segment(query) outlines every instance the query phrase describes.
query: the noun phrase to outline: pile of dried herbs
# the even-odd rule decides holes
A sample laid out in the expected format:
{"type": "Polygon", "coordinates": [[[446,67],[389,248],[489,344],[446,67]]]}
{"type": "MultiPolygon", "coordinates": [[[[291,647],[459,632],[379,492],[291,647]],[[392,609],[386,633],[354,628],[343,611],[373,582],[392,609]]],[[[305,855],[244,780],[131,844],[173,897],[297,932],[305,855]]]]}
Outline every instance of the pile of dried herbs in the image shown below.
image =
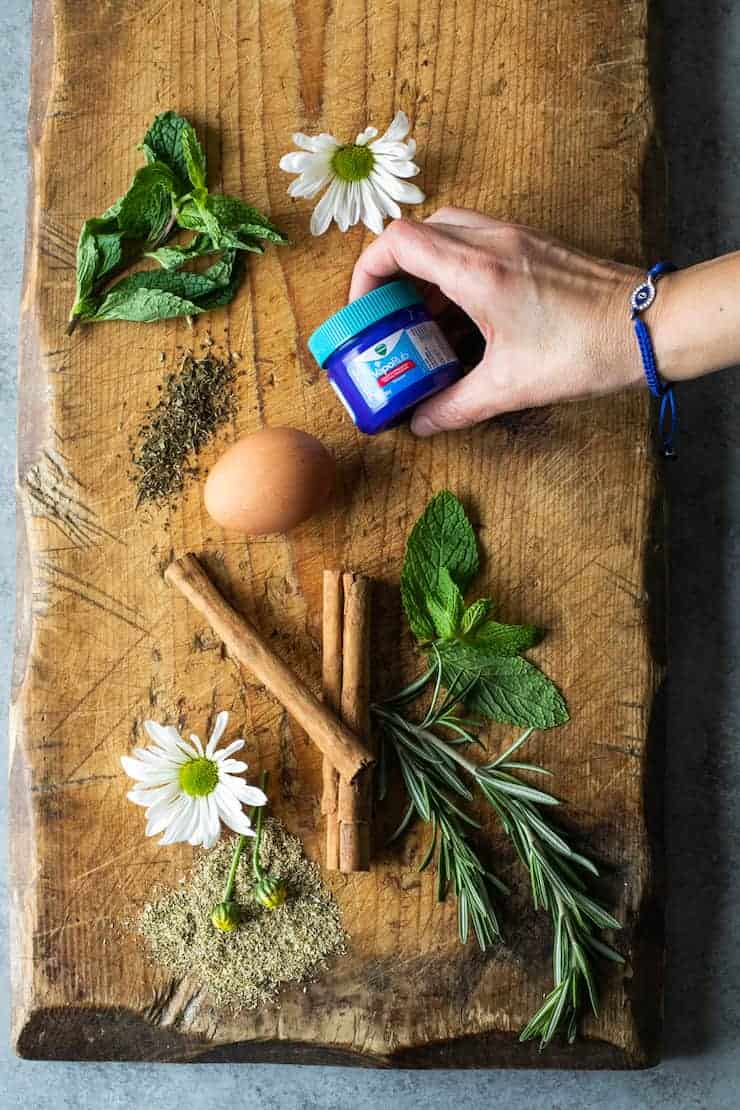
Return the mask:
{"type": "Polygon", "coordinates": [[[211,909],[220,899],[233,851],[233,839],[223,839],[216,848],[206,853],[189,878],[177,890],[167,892],[144,907],[137,924],[154,960],[176,976],[186,976],[208,988],[216,1003],[234,1011],[258,1008],[274,1000],[282,985],[314,979],[329,959],[345,952],[346,940],[337,903],[323,881],[318,866],[304,856],[300,841],[273,818],[265,822],[260,858],[266,870],[286,884],[289,894],[284,904],[273,910],[262,907],[252,897],[254,886],[249,850],[242,855],[237,872],[234,897],[243,909],[242,922],[236,932],[222,933],[211,924],[211,909]]]}
{"type": "Polygon", "coordinates": [[[199,358],[191,352],[184,353],[178,369],[165,377],[159,402],[146,413],[132,449],[133,476],[137,489],[137,506],[145,502],[160,502],[183,490],[186,478],[198,474],[193,458],[219,427],[231,418],[236,410],[236,399],[234,391],[235,355],[220,358],[208,347],[199,358]]]}

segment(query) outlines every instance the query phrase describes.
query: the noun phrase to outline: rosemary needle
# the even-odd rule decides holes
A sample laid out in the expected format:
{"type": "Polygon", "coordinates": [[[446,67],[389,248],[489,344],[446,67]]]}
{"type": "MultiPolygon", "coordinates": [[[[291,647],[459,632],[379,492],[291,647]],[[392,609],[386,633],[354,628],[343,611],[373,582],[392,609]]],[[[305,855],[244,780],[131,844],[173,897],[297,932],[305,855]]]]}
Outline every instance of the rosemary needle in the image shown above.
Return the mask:
{"type": "Polygon", "coordinates": [[[371,708],[383,736],[379,797],[384,797],[389,756],[396,759],[408,797],[407,809],[391,840],[397,839],[416,817],[430,825],[430,838],[420,866],[423,871],[437,855],[437,894],[442,901],[451,887],[457,901],[460,940],[465,944],[471,928],[483,950],[502,938],[490,891],[508,892],[504,884],[483,865],[470,835],[478,825],[462,807],[474,797],[466,778],[480,791],[499,819],[529,877],[534,907],[549,912],[553,926],[553,988],[520,1034],[521,1041],[539,1037],[542,1049],[562,1030],[572,1043],[585,1005],[598,1014],[598,995],[592,963],[595,956],[622,963],[622,956],[597,936],[602,929],[620,929],[620,923],[589,893],[587,877],[599,875],[594,863],[571,847],[565,834],[551,823],[547,812],[561,803],[554,796],[521,780],[520,771],[549,776],[548,770],[512,758],[533,734],[530,728],[496,759],[479,765],[467,757],[461,749],[468,744],[481,743],[473,730],[477,724],[458,715],[455,707],[464,702],[468,690],[459,686],[442,694],[442,663],[437,652],[429,670],[389,700],[371,708]],[[413,721],[402,710],[433,682],[430,705],[421,721],[413,721]]]}

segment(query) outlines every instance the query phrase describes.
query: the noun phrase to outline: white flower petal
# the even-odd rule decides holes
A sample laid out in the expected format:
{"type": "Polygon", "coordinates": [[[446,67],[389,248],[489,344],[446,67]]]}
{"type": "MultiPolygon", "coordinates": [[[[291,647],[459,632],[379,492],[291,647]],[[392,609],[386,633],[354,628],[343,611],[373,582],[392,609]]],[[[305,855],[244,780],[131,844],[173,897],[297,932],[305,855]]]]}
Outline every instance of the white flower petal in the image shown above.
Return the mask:
{"type": "Polygon", "coordinates": [[[211,753],[211,757],[217,762],[222,762],[230,757],[234,753],[242,749],[245,745],[245,741],[241,738],[237,738],[220,751],[211,753]]]}
{"type": "Polygon", "coordinates": [[[383,156],[393,158],[399,160],[406,160],[412,158],[415,151],[415,144],[408,143],[386,142],[381,139],[371,144],[370,149],[375,157],[383,156]]]}
{"type": "Polygon", "coordinates": [[[268,803],[268,799],[266,795],[260,788],[245,784],[244,790],[241,795],[241,800],[246,804],[252,806],[263,806],[268,803]]]}
{"type": "Polygon", "coordinates": [[[159,787],[135,787],[127,793],[127,797],[135,804],[149,808],[164,799],[173,799],[177,797],[179,793],[179,783],[175,780],[159,787]]]}
{"type": "Polygon", "coordinates": [[[376,155],[375,160],[375,167],[383,169],[396,177],[405,178],[410,178],[415,176],[420,172],[420,168],[416,163],[407,160],[403,161],[383,155],[376,155]]]}
{"type": "Polygon", "coordinates": [[[279,168],[285,172],[300,174],[311,165],[315,156],[312,153],[292,151],[282,156],[279,162],[279,168]]]}
{"type": "Polygon", "coordinates": [[[175,805],[175,809],[165,832],[159,842],[160,845],[167,845],[179,842],[186,838],[185,834],[188,828],[192,815],[191,797],[181,794],[175,805]]]}
{"type": "Polygon", "coordinates": [[[373,196],[381,211],[392,219],[397,219],[401,217],[402,213],[400,208],[396,202],[383,190],[379,188],[373,181],[371,176],[371,180],[367,183],[373,192],[373,196]]]}
{"type": "Polygon", "coordinates": [[[218,761],[218,766],[221,772],[222,771],[232,775],[240,775],[247,770],[247,764],[242,761],[230,759],[218,761]]]}
{"type": "Polygon", "coordinates": [[[395,115],[390,125],[384,134],[380,136],[379,142],[397,142],[403,140],[408,132],[410,127],[410,122],[405,112],[399,110],[395,115]]]}
{"type": "Polygon", "coordinates": [[[338,178],[334,178],[313,212],[310,225],[311,233],[315,236],[323,234],[329,226],[334,215],[336,201],[340,191],[341,183],[338,178]]]}
{"type": "Polygon", "coordinates": [[[317,136],[308,136],[302,133],[293,133],[292,138],[295,145],[304,150],[314,153],[327,150],[334,150],[338,148],[340,144],[332,135],[326,133],[322,133],[317,136]]]}
{"type": "Polygon", "coordinates": [[[191,732],[190,738],[199,756],[203,757],[205,755],[202,743],[199,737],[195,734],[191,732]]]}
{"type": "Polygon", "coordinates": [[[366,127],[363,131],[358,134],[355,141],[355,145],[364,146],[371,140],[375,138],[378,134],[377,128],[371,127],[366,127]]]}
{"type": "Polygon", "coordinates": [[[147,813],[146,835],[149,837],[156,835],[172,825],[173,821],[179,812],[178,800],[165,803],[153,813],[153,809],[147,813]]]}
{"type": "Polygon", "coordinates": [[[235,832],[245,836],[255,836],[256,834],[247,815],[242,812],[234,813],[231,811],[227,811],[219,804],[222,821],[235,832]]]}
{"type": "Polygon", "coordinates": [[[424,193],[415,185],[394,177],[383,169],[378,167],[371,172],[370,179],[379,190],[385,193],[393,199],[402,203],[410,204],[421,203],[425,198],[424,193]]]}
{"type": "Polygon", "coordinates": [[[217,716],[206,748],[206,755],[210,756],[213,752],[224,733],[228,723],[229,715],[228,711],[220,711],[217,716]]]}
{"type": "Polygon", "coordinates": [[[166,773],[163,769],[154,767],[137,759],[127,756],[121,756],[120,761],[124,770],[129,777],[135,780],[145,782],[153,778],[159,777],[162,773],[166,773]]]}
{"type": "Polygon", "coordinates": [[[312,176],[307,173],[303,174],[292,182],[288,189],[288,194],[292,197],[300,197],[311,198],[317,194],[333,177],[332,171],[328,170],[326,172],[312,176]]]}
{"type": "Polygon", "coordinates": [[[207,806],[207,843],[204,842],[204,847],[212,847],[216,843],[220,836],[221,830],[221,825],[215,797],[211,794],[206,798],[207,806]]]}
{"type": "Polygon", "coordinates": [[[375,190],[369,181],[362,181],[360,185],[361,201],[361,219],[366,226],[377,235],[381,235],[384,225],[384,217],[382,209],[377,202],[375,190]]]}

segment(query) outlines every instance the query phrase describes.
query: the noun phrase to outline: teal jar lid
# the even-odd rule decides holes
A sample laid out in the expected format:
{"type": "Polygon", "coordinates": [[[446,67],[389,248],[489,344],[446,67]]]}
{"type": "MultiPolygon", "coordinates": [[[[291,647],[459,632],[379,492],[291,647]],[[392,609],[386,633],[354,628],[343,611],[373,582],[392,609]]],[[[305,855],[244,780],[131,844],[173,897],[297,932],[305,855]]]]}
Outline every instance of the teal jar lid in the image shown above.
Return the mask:
{"type": "Polygon", "coordinates": [[[395,311],[423,302],[423,298],[414,285],[406,280],[395,280],[373,290],[344,307],[330,317],[312,333],[307,342],[308,348],[322,369],[326,361],[341,345],[368,327],[378,322],[395,311]]]}

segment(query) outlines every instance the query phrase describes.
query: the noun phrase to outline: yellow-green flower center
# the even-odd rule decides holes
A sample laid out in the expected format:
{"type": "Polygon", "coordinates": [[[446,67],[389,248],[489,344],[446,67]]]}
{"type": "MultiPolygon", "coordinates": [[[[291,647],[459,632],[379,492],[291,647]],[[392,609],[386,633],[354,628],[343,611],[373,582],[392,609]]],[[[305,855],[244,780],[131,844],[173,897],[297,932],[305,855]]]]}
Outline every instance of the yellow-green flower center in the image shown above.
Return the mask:
{"type": "Polygon", "coordinates": [[[218,782],[218,769],[215,762],[204,757],[199,757],[182,765],[179,772],[179,784],[183,792],[191,796],[198,797],[206,796],[213,792],[218,782]]]}
{"type": "Polygon", "coordinates": [[[355,182],[366,179],[372,170],[374,163],[374,156],[367,146],[351,144],[338,148],[332,156],[331,165],[337,177],[346,182],[355,182]]]}

